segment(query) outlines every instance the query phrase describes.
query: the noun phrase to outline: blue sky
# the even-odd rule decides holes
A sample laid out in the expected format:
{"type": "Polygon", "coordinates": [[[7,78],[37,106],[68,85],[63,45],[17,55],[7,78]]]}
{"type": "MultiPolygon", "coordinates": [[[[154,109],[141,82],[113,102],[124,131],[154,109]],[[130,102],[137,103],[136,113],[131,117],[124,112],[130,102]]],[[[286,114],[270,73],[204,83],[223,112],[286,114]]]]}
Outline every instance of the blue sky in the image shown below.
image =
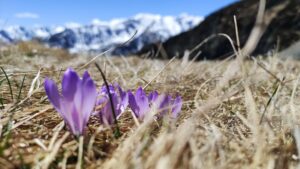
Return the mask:
{"type": "Polygon", "coordinates": [[[150,13],[164,15],[179,15],[182,13],[186,13],[199,16],[205,16],[218,9],[237,0],[143,0],[69,0],[0,0],[0,27],[4,25],[21,25],[25,26],[42,25],[62,25],[69,22],[75,22],[83,24],[90,23],[93,19],[97,18],[104,21],[107,21],[114,18],[126,18],[134,15],[138,13],[150,13]]]}

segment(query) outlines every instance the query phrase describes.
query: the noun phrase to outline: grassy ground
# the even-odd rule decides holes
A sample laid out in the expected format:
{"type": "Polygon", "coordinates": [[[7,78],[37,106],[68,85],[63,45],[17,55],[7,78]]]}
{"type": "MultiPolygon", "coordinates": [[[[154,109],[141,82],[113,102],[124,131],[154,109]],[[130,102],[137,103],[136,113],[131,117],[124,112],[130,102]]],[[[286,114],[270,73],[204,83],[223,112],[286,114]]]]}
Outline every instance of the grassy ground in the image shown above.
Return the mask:
{"type": "MultiPolygon", "coordinates": [[[[0,63],[9,78],[12,93],[3,72],[0,73],[0,130],[0,166],[7,168],[77,168],[138,168],[238,168],[298,168],[299,161],[298,150],[300,146],[299,114],[300,98],[298,82],[300,71],[300,62],[293,60],[282,60],[275,57],[240,63],[235,60],[191,62],[178,60],[165,61],[141,59],[136,57],[118,58],[110,58],[102,57],[96,60],[104,69],[109,82],[117,82],[127,89],[135,89],[139,86],[147,86],[147,91],[156,90],[174,95],[179,92],[185,103],[179,119],[175,122],[167,119],[157,122],[150,120],[137,125],[132,118],[129,109],[119,120],[122,136],[115,140],[111,129],[100,125],[96,117],[91,117],[86,138],[77,140],[69,133],[58,114],[47,100],[43,87],[43,80],[46,75],[59,83],[63,71],[70,66],[77,69],[82,74],[83,70],[78,69],[92,58],[81,56],[67,56],[50,53],[37,53],[20,52],[18,48],[0,53],[0,63]]],[[[103,83],[101,77],[95,66],[92,64],[86,67],[99,88],[103,83]]]]}

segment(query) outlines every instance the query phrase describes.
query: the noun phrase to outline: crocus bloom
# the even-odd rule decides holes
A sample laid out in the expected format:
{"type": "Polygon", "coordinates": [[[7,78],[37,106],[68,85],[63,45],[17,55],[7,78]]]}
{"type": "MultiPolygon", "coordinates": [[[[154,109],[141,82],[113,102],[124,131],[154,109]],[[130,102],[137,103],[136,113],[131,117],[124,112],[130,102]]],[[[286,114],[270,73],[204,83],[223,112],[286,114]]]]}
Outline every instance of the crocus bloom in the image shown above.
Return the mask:
{"type": "Polygon", "coordinates": [[[97,94],[96,87],[93,81],[90,77],[87,71],[83,73],[83,77],[81,80],[76,72],[72,68],[68,68],[63,76],[62,83],[62,95],[60,95],[57,87],[54,81],[47,78],[45,80],[44,87],[48,98],[58,112],[67,124],[72,133],[77,136],[82,135],[86,126],[90,116],[93,111],[96,102],[97,94]]]}
{"type": "MultiPolygon", "coordinates": [[[[100,90],[99,94],[98,95],[98,99],[96,105],[96,112],[99,116],[100,120],[100,122],[105,124],[108,125],[114,124],[115,121],[112,109],[108,91],[107,92],[107,88],[104,84],[100,90]]],[[[109,91],[112,98],[114,109],[114,110],[117,120],[120,116],[125,110],[128,105],[128,96],[127,92],[124,92],[121,87],[117,84],[113,84],[115,85],[109,85],[109,91]]]]}
{"type": "Polygon", "coordinates": [[[134,114],[139,120],[143,120],[148,114],[151,110],[154,110],[158,112],[157,116],[163,116],[169,113],[172,118],[177,118],[181,110],[182,104],[182,100],[180,96],[177,96],[174,100],[170,95],[164,94],[159,95],[157,91],[152,92],[147,96],[143,89],[139,87],[134,95],[131,91],[128,92],[129,100],[129,107],[133,110],[134,114]]]}

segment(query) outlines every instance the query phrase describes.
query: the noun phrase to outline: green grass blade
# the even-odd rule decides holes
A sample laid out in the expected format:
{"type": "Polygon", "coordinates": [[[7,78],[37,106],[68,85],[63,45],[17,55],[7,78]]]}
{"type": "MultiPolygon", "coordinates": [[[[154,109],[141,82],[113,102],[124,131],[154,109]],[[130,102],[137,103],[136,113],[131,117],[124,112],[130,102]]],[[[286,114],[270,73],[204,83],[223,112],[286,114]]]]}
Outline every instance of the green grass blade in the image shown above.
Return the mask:
{"type": "Polygon", "coordinates": [[[21,101],[20,100],[22,89],[23,89],[26,76],[27,75],[24,75],[22,80],[20,88],[18,93],[17,102],[21,101]]]}
{"type": "MultiPolygon", "coordinates": [[[[4,105],[3,100],[5,100],[1,97],[3,96],[0,96],[0,109],[4,109],[4,105]]],[[[2,84],[5,80],[5,78],[4,78],[0,80],[0,88],[2,84]]]]}
{"type": "Polygon", "coordinates": [[[4,82],[6,78],[4,78],[0,80],[0,86],[1,86],[3,82],[4,82]]]}
{"type": "Polygon", "coordinates": [[[10,81],[5,71],[1,66],[0,68],[4,74],[9,86],[11,96],[12,102],[14,100],[12,88],[10,81]]]}
{"type": "Polygon", "coordinates": [[[261,125],[265,116],[265,115],[267,111],[267,109],[271,103],[271,102],[273,99],[275,95],[278,91],[279,88],[281,84],[282,83],[279,83],[284,81],[284,77],[283,80],[278,82],[278,80],[276,84],[275,83],[275,88],[265,107],[265,108],[261,116],[259,124],[261,125]]]}
{"type": "Polygon", "coordinates": [[[4,106],[3,99],[4,98],[0,97],[0,109],[4,109],[4,106]]]}

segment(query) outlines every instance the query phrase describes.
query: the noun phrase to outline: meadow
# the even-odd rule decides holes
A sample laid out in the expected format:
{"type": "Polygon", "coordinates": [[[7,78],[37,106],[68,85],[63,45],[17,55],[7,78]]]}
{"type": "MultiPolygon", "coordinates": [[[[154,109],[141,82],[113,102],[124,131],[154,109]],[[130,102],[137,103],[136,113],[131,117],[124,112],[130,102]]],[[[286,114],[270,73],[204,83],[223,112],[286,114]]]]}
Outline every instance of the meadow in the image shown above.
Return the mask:
{"type": "Polygon", "coordinates": [[[233,169],[246,168],[299,168],[300,133],[299,122],[300,95],[299,90],[300,61],[280,58],[276,53],[271,57],[257,57],[252,59],[240,60],[233,58],[216,61],[205,61],[193,62],[186,59],[159,60],[136,57],[113,57],[101,56],[88,65],[92,57],[79,54],[73,56],[57,49],[50,49],[39,47],[34,44],[23,44],[14,46],[8,46],[0,52],[0,64],[1,68],[0,79],[0,168],[106,168],[162,168],[213,168],[233,169]],[[94,62],[98,63],[102,68],[109,83],[117,82],[126,90],[134,90],[141,85],[148,92],[155,90],[173,95],[180,94],[183,101],[183,107],[177,120],[167,118],[159,120],[151,118],[142,122],[135,121],[130,109],[126,109],[118,121],[121,134],[118,138],[114,137],[114,128],[101,125],[96,117],[92,116],[88,124],[87,131],[84,138],[77,139],[70,133],[63,120],[48,101],[43,85],[45,76],[55,80],[59,86],[63,72],[70,66],[82,75],[84,70],[88,70],[99,89],[104,83],[99,71],[95,66],[94,62]]]}

